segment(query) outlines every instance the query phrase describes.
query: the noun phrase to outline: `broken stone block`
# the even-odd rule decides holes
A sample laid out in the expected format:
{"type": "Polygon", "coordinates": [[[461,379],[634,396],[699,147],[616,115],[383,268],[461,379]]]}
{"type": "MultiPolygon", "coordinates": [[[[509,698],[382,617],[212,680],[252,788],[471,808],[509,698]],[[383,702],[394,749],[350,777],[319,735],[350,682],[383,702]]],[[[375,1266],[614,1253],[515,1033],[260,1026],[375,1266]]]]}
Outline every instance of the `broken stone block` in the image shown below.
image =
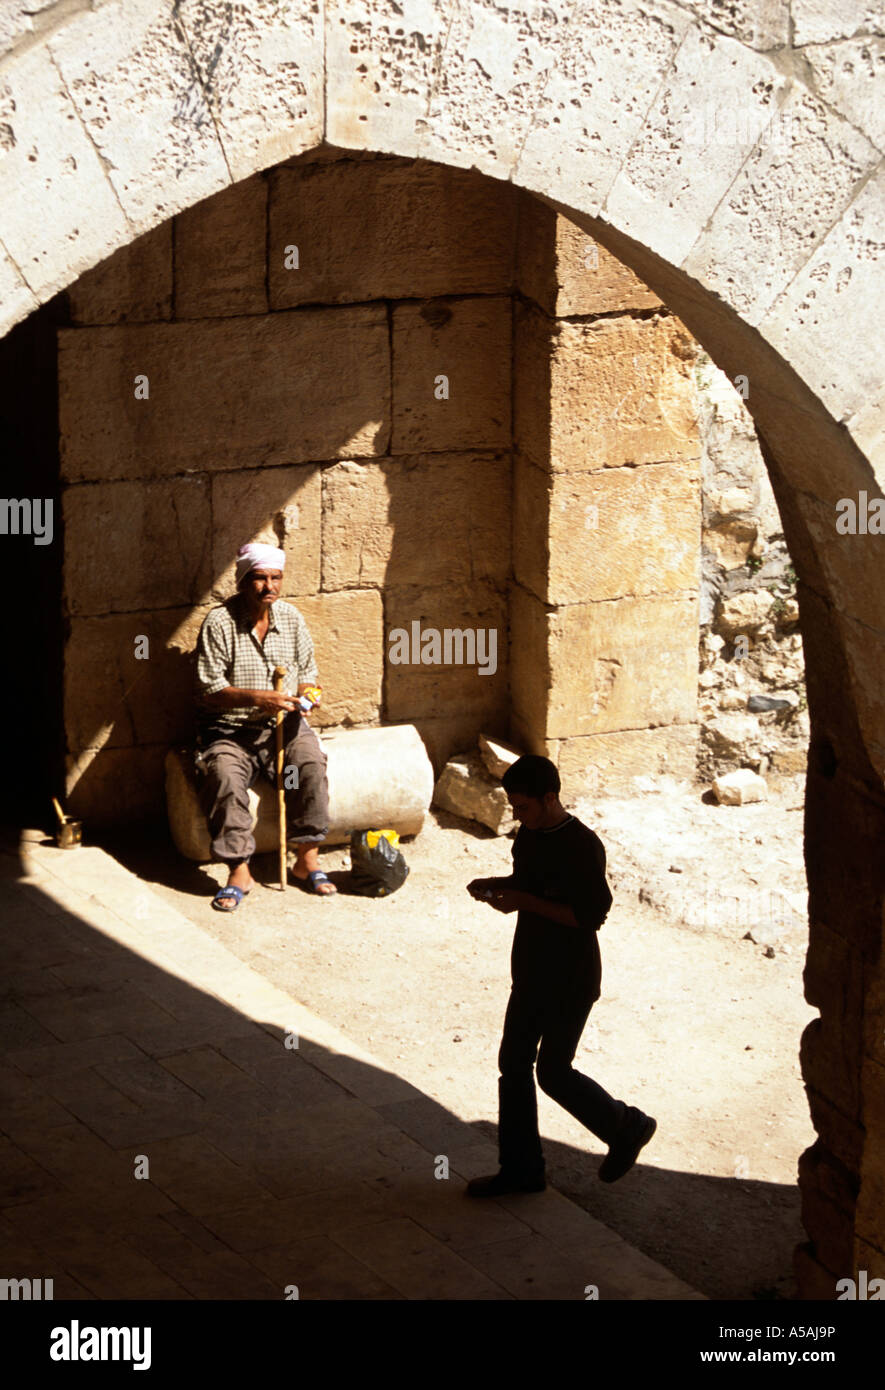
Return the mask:
{"type": "Polygon", "coordinates": [[[733,762],[749,761],[759,755],[760,730],[757,720],[750,714],[725,713],[710,720],[704,725],[703,732],[704,739],[710,750],[717,758],[728,759],[733,762]]]}
{"type": "Polygon", "coordinates": [[[523,755],[512,745],[480,733],[478,741],[480,753],[486,768],[493,777],[498,778],[503,777],[508,768],[523,755]]]}
{"type": "Polygon", "coordinates": [[[488,827],[497,835],[507,834],[516,824],[505,792],[499,781],[490,774],[479,753],[472,752],[455,757],[447,763],[436,785],[432,803],[441,809],[464,818],[474,820],[488,827]]]}
{"type": "Polygon", "coordinates": [[[728,638],[742,632],[753,632],[760,628],[769,615],[774,602],[772,594],[766,590],[744,592],[733,595],[722,602],[717,624],[718,630],[728,638]]]}
{"type": "Polygon", "coordinates": [[[716,778],[713,782],[713,791],[719,803],[727,805],[739,805],[767,800],[767,785],[764,779],[749,769],[743,768],[716,778]]]}

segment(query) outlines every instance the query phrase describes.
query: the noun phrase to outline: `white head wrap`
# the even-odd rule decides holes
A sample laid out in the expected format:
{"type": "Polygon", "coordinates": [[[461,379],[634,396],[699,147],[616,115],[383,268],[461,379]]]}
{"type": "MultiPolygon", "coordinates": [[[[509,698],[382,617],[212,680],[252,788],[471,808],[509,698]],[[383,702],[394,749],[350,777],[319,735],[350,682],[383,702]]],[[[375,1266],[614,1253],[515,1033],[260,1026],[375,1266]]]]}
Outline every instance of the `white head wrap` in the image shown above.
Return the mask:
{"type": "Polygon", "coordinates": [[[272,570],[283,570],[285,565],[285,555],[284,551],[266,544],[254,543],[247,543],[239,548],[236,563],[236,582],[238,587],[245,576],[252,570],[258,568],[272,570]]]}

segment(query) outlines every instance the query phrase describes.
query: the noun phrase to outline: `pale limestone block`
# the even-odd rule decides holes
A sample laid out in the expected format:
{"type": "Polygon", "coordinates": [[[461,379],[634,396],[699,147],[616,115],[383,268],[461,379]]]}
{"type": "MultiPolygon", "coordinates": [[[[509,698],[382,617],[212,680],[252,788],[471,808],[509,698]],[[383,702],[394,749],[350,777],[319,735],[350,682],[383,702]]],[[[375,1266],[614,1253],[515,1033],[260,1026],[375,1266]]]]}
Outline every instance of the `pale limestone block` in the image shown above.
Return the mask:
{"type": "Polygon", "coordinates": [[[738,520],[728,520],[717,525],[705,527],[703,533],[703,546],[714,556],[717,563],[728,572],[743,566],[752,552],[759,536],[755,523],[738,520]]]}
{"type": "Polygon", "coordinates": [[[430,0],[326,0],[326,140],[334,146],[394,151],[405,156],[417,156],[420,138],[419,124],[426,119],[428,95],[438,71],[449,20],[445,6],[430,0]]]}
{"type": "Polygon", "coordinates": [[[835,418],[841,420],[862,409],[872,399],[880,397],[882,386],[881,326],[885,315],[885,286],[882,272],[885,208],[885,171],[879,171],[863,188],[759,325],[764,335],[788,359],[835,418]],[[846,325],[851,324],[851,350],[846,352],[846,325]]]}
{"type": "Polygon", "coordinates": [[[290,599],[304,616],[312,637],[323,696],[321,705],[309,717],[314,727],[375,722],[380,718],[385,649],[384,614],[381,594],[372,590],[295,597],[290,599]]]}
{"type": "Polygon", "coordinates": [[[176,16],[183,27],[234,182],[323,140],[324,95],[323,70],[323,6],[283,3],[278,0],[232,0],[220,5],[199,0],[185,0],[176,7],[176,16]]]}
{"type": "MultiPolygon", "coordinates": [[[[329,830],[325,843],[347,843],[353,830],[392,828],[402,836],[420,834],[433,792],[433,770],[417,729],[409,724],[381,728],[324,732],[320,737],[326,755],[329,792],[329,830]]],[[[191,751],[170,749],[165,760],[166,803],[173,840],[180,853],[192,860],[205,863],[210,857],[210,839],[198,797],[191,751]]],[[[278,848],[278,804],[276,790],[268,779],[261,777],[248,793],[257,853],[271,853],[278,848]]]]}
{"type": "MultiPolygon", "coordinates": [[[[684,0],[684,7],[710,26],[725,33],[751,48],[765,50],[790,47],[790,8],[787,0],[732,0],[725,6],[718,0],[684,0]]],[[[831,9],[832,0],[824,0],[831,9]]],[[[709,27],[703,31],[709,33],[709,27]]]]}
{"type": "Polygon", "coordinates": [[[490,181],[476,172],[400,160],[319,164],[276,170],[271,178],[269,282],[272,308],[293,307],[303,303],[332,303],[475,293],[509,293],[513,277],[516,190],[510,185],[490,181]],[[298,246],[298,268],[285,268],[289,246],[298,246]]]}
{"type": "Polygon", "coordinates": [[[838,5],[831,0],[792,0],[791,6],[794,25],[793,44],[798,47],[814,43],[825,43],[835,39],[849,38],[857,32],[885,35],[885,14],[880,0],[839,0],[838,5]]]}
{"type": "Polygon", "coordinates": [[[82,275],[69,287],[68,298],[72,323],[79,325],[109,325],[127,322],[165,321],[172,317],[172,291],[173,287],[172,244],[173,223],[171,219],[116,251],[105,261],[82,275]]]}
{"type": "Polygon", "coordinates": [[[477,753],[471,752],[451,760],[446,765],[434,789],[433,805],[452,814],[481,823],[498,835],[505,835],[515,828],[516,824],[506,793],[498,778],[490,773],[477,753]]]}
{"type": "Polygon", "coordinates": [[[712,790],[719,804],[728,805],[742,805],[767,800],[768,789],[765,779],[750,769],[743,768],[715,778],[712,784],[712,790]]]}
{"type": "Polygon", "coordinates": [[[547,736],[556,738],[695,721],[697,690],[698,607],[697,597],[660,597],[655,596],[573,606],[550,613],[547,619],[551,674],[547,736]]]}
{"type": "Polygon", "coordinates": [[[86,839],[92,826],[111,826],[161,813],[163,805],[164,761],[168,746],[164,743],[134,747],[93,748],[69,753],[66,757],[66,810],[69,815],[86,820],[86,839]]]}
{"type": "Polygon", "coordinates": [[[420,121],[420,155],[446,163],[470,166],[501,180],[511,174],[561,50],[561,38],[572,9],[567,0],[539,4],[532,0],[520,0],[504,9],[490,0],[471,0],[451,7],[438,73],[432,87],[425,119],[420,121]]]}
{"type": "Polygon", "coordinates": [[[732,519],[752,511],[754,504],[754,497],[752,491],[744,487],[736,487],[720,492],[712,491],[708,493],[708,501],[714,515],[727,519],[732,519]]]}
{"type": "Polygon", "coordinates": [[[30,288],[26,285],[13,261],[0,244],[0,335],[5,334],[9,329],[39,306],[39,302],[30,288]]]}
{"type": "Polygon", "coordinates": [[[194,651],[202,622],[208,609],[176,609],[73,619],[64,654],[64,721],[68,748],[80,749],[159,743],[192,736],[194,721],[194,651]]]}
{"type": "Polygon", "coordinates": [[[27,13],[24,5],[13,0],[8,0],[0,12],[0,56],[4,55],[13,49],[20,39],[33,31],[33,21],[31,15],[27,13]]]}
{"type": "Polygon", "coordinates": [[[208,478],[196,477],[149,482],[121,482],[68,488],[63,491],[64,541],[64,581],[68,607],[72,615],[133,612],[203,601],[210,582],[211,536],[208,478]]]}
{"type": "Polygon", "coordinates": [[[0,228],[4,248],[31,290],[41,302],[66,286],[73,278],[107,256],[131,234],[106,173],[81,123],[47,49],[36,47],[16,58],[0,77],[0,108],[3,112],[4,133],[0,153],[4,192],[0,228]]]}
{"type": "Polygon", "coordinates": [[[512,177],[514,181],[593,215],[598,213],[617,174],[643,124],[645,116],[692,20],[673,6],[650,7],[639,0],[584,0],[569,16],[544,89],[512,177]]]}
{"type": "Polygon", "coordinates": [[[212,594],[225,599],[236,591],[235,562],[240,546],[249,542],[259,542],[283,549],[286,557],[281,594],[283,598],[318,591],[320,587],[321,471],[318,467],[303,466],[287,468],[279,467],[218,474],[211,477],[212,535],[212,594]]]}
{"type": "Polygon", "coordinates": [[[266,286],[266,219],[267,183],[261,176],[254,176],[222,191],[179,214],[175,222],[175,318],[182,319],[266,313],[268,308],[266,286]]]}
{"type": "MultiPolygon", "coordinates": [[[[536,547],[534,567],[516,573],[519,580],[550,604],[568,604],[698,589],[700,516],[699,465],[696,459],[591,473],[553,475],[551,482],[546,542],[547,562],[544,567],[541,546],[536,547]]],[[[544,471],[531,467],[532,488],[517,491],[515,537],[534,529],[542,532],[539,490],[544,471]]],[[[516,475],[524,480],[527,468],[516,475]]]]}
{"type": "Polygon", "coordinates": [[[774,596],[769,590],[756,590],[736,594],[722,600],[716,619],[717,629],[729,639],[739,632],[752,633],[764,623],[770,614],[774,603],[774,596]]]}
{"type": "Polygon", "coordinates": [[[396,305],[393,310],[393,453],[510,447],[511,353],[511,306],[509,298],[495,297],[396,305]],[[437,379],[447,377],[448,398],[436,395],[447,388],[437,379]]]}
{"type": "Polygon", "coordinates": [[[801,55],[811,69],[814,87],[820,98],[866,134],[879,149],[885,148],[885,104],[883,100],[882,70],[885,65],[885,40],[872,34],[867,36],[823,46],[807,46],[801,55]]]}
{"type": "Polygon", "coordinates": [[[226,470],[386,452],[389,428],[389,361],[387,319],[383,306],[319,310],[189,323],[68,330],[59,333],[59,379],[63,477],[68,480],[171,474],[189,470],[226,470]],[[135,399],[135,375],[149,377],[149,399],[135,399]]]}
{"type": "Polygon", "coordinates": [[[743,44],[712,33],[695,31],[687,34],[659,95],[646,115],[643,128],[615,180],[605,204],[605,216],[624,231],[676,265],[685,259],[758,140],[768,129],[788,81],[772,68],[770,60],[745,48],[743,44]]]}
{"type": "Polygon", "coordinates": [[[705,722],[703,729],[703,738],[715,758],[739,763],[757,761],[760,751],[761,730],[758,720],[750,713],[722,713],[705,722]]]}
{"type": "Polygon", "coordinates": [[[481,757],[486,768],[493,777],[502,778],[509,767],[513,765],[522,755],[519,749],[501,740],[495,739],[485,734],[479,734],[479,749],[481,757]]]}
{"type": "MultiPolygon", "coordinates": [[[[446,587],[425,589],[413,585],[389,589],[385,595],[385,717],[395,720],[471,713],[480,716],[481,722],[491,723],[507,706],[507,607],[504,593],[488,583],[449,583],[446,587]],[[421,661],[423,635],[428,629],[440,633],[440,662],[421,661]],[[391,662],[390,653],[397,650],[391,634],[396,630],[405,630],[409,638],[408,663],[391,662]],[[450,637],[447,663],[444,632],[472,634],[472,643],[467,637],[450,637]],[[419,641],[412,643],[416,631],[419,641]]],[[[427,645],[426,655],[436,655],[427,645]]]]}
{"type": "Polygon", "coordinates": [[[695,781],[699,726],[692,724],[666,727],[620,731],[560,740],[556,752],[556,761],[563,786],[563,795],[572,801],[584,796],[595,797],[635,791],[634,777],[670,775],[680,780],[695,781]]]}
{"type": "Polygon", "coordinates": [[[750,326],[757,326],[816,249],[852,197],[859,181],[872,171],[882,156],[869,141],[801,88],[793,87],[774,124],[772,138],[754,148],[705,230],[682,265],[684,271],[724,298],[750,326]]]}
{"type": "Polygon", "coordinates": [[[349,836],[353,829],[393,828],[402,836],[417,835],[421,831],[433,792],[433,769],[418,731],[410,724],[375,729],[331,730],[323,734],[322,741],[327,754],[330,801],[330,835],[349,836]]]}
{"type": "Polygon", "coordinates": [[[697,457],[698,441],[691,366],[696,349],[690,336],[676,318],[638,320],[628,317],[585,323],[561,322],[552,324],[535,312],[518,314],[516,323],[515,428],[517,444],[537,463],[553,472],[570,472],[697,457]],[[549,382],[549,426],[537,400],[549,382]]]}
{"type": "Polygon", "coordinates": [[[593,315],[628,309],[658,308],[662,302],[635,274],[571,221],[526,192],[522,190],[519,215],[517,277],[521,293],[535,300],[550,316],[593,315]]]}
{"type": "Polygon", "coordinates": [[[323,470],[323,589],[328,590],[366,586],[417,584],[428,586],[445,585],[458,575],[505,583],[510,569],[510,455],[458,454],[423,455],[374,463],[344,462],[323,470]],[[473,504],[477,495],[482,495],[482,507],[473,504]]]}
{"type": "Polygon", "coordinates": [[[137,231],[145,230],[232,182],[217,131],[173,0],[112,0],[97,10],[75,17],[51,38],[48,45],[84,127],[99,154],[122,207],[137,231]]]}

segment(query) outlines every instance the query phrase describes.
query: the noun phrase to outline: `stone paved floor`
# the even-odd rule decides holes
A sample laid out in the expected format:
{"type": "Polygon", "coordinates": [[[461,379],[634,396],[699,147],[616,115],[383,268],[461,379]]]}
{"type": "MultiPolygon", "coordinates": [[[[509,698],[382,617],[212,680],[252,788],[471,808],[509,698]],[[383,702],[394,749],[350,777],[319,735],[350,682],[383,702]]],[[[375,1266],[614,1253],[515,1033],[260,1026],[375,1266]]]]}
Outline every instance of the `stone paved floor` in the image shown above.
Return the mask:
{"type": "Polygon", "coordinates": [[[473,1203],[463,1196],[464,1175],[496,1170],[495,1148],[467,1125],[243,964],[97,847],[62,851],[32,834],[0,855],[0,1046],[0,1244],[3,1278],[53,1278],[55,1299],[282,1299],[296,1286],[301,1299],[585,1299],[587,1285],[596,1285],[600,1299],[698,1299],[696,1292],[556,1192],[473,1203]],[[435,1177],[438,1157],[448,1160],[449,1180],[435,1177]]]}

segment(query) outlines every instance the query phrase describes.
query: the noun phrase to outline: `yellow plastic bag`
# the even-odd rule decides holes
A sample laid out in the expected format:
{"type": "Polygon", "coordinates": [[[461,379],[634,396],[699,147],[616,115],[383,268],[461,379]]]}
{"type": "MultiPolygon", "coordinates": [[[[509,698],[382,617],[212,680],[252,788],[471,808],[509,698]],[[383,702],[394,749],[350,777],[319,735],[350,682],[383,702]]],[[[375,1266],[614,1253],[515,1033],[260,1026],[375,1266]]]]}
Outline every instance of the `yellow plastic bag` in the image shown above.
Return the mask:
{"type": "Polygon", "coordinates": [[[384,837],[395,849],[399,844],[399,837],[397,831],[390,829],[382,829],[375,831],[368,831],[366,836],[368,847],[373,850],[377,845],[379,838],[384,837]]]}

